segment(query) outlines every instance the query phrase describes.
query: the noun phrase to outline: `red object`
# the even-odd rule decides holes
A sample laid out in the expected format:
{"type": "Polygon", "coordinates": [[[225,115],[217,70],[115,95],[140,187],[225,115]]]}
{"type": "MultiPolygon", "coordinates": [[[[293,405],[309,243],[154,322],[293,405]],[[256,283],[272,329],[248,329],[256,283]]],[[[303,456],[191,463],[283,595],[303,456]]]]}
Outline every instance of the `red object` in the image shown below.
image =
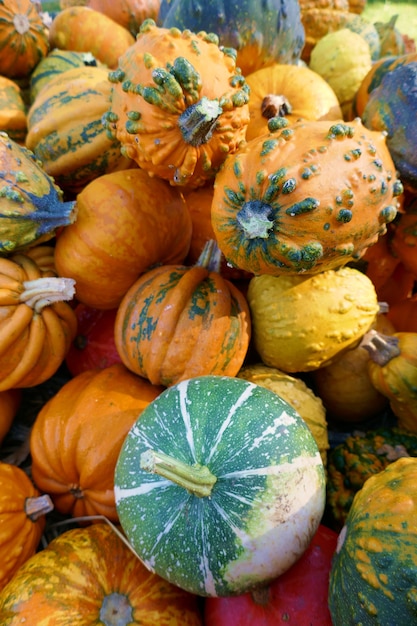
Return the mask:
{"type": "Polygon", "coordinates": [[[114,326],[117,309],[101,310],[96,309],[80,303],[76,306],[75,311],[78,321],[78,330],[77,335],[72,343],[65,360],[70,373],[74,376],[89,369],[103,369],[116,363],[120,363],[121,359],[116,348],[114,340],[114,326]]]}
{"type": "Polygon", "coordinates": [[[332,557],[336,549],[338,533],[324,526],[320,525],[307,550],[293,566],[264,589],[236,596],[209,598],[204,599],[204,626],[332,626],[327,600],[329,579],[332,557]]]}

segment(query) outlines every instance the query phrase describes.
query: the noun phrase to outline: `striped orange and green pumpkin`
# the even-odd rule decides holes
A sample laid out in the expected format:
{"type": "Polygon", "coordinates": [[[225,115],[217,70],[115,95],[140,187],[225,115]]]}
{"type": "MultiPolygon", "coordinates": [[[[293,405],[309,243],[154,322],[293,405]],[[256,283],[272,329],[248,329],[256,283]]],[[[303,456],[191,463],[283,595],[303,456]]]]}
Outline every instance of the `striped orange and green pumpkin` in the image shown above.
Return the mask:
{"type": "Polygon", "coordinates": [[[320,454],[309,427],[294,409],[273,391],[237,377],[217,376],[202,376],[183,381],[165,390],[145,408],[125,439],[116,465],[115,478],[116,504],[122,528],[139,557],[160,576],[188,591],[206,597],[235,595],[269,582],[288,569],[305,551],[317,529],[323,512],[325,497],[325,474],[320,454]]]}
{"type": "Polygon", "coordinates": [[[417,458],[405,457],[397,460],[375,475],[368,478],[354,499],[344,526],[340,533],[330,575],[329,588],[329,608],[334,626],[403,626],[417,622],[417,458]]]}
{"type": "Polygon", "coordinates": [[[119,140],[108,136],[102,121],[103,114],[108,110],[110,99],[111,84],[108,80],[108,70],[103,66],[85,66],[66,71],[56,76],[40,92],[28,111],[28,130],[26,144],[43,164],[44,169],[52,176],[60,187],[66,192],[77,193],[89,182],[98,176],[128,167],[131,161],[121,154],[119,140]]]}

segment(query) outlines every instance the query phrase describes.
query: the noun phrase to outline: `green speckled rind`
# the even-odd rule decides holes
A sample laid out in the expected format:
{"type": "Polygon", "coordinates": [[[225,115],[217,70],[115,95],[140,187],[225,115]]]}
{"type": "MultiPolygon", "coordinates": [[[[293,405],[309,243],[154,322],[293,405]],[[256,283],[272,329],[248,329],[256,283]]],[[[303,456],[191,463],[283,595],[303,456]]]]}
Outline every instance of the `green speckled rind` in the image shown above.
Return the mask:
{"type": "Polygon", "coordinates": [[[217,376],[203,376],[184,381],[166,390],[145,409],[125,440],[116,466],[115,479],[116,504],[121,524],[130,542],[144,563],[163,577],[184,589],[202,596],[229,595],[241,593],[258,583],[270,580],[286,570],[305,550],[320,521],[324,509],[325,480],[323,464],[316,444],[307,425],[291,406],[273,392],[242,379],[217,376]],[[148,449],[164,452],[188,464],[198,463],[207,466],[217,479],[210,497],[199,498],[164,478],[140,469],[140,455],[148,449]]]}
{"type": "Polygon", "coordinates": [[[333,560],[329,585],[329,607],[334,626],[410,626],[417,623],[417,458],[406,457],[389,464],[387,468],[368,479],[361,490],[356,495],[348,515],[344,529],[340,532],[338,548],[333,560]]]}

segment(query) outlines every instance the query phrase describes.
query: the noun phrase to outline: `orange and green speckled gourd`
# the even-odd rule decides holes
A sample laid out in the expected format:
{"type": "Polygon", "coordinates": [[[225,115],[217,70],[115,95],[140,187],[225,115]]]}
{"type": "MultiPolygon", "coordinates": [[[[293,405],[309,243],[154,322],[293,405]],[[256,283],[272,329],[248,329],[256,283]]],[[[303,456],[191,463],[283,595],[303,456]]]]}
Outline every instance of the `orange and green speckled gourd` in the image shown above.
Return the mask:
{"type": "Polygon", "coordinates": [[[335,269],[361,257],[364,253],[386,230],[386,225],[396,217],[399,206],[397,197],[402,193],[403,189],[385,141],[385,134],[367,130],[358,118],[349,123],[322,121],[300,121],[290,126],[284,118],[272,118],[269,123],[269,133],[251,140],[234,154],[229,156],[216,178],[212,207],[212,224],[219,247],[230,264],[255,274],[279,274],[317,273],[327,269],[335,269]]]}
{"type": "Polygon", "coordinates": [[[249,89],[235,61],[237,52],[233,49],[219,47],[217,35],[204,32],[196,34],[188,30],[159,28],[151,18],[143,22],[134,44],[119,59],[119,67],[108,75],[112,85],[111,106],[104,119],[109,136],[116,135],[122,146],[122,152],[150,174],[161,177],[174,185],[197,187],[212,179],[228,154],[235,151],[245,140],[246,128],[249,122],[249,89]]]}

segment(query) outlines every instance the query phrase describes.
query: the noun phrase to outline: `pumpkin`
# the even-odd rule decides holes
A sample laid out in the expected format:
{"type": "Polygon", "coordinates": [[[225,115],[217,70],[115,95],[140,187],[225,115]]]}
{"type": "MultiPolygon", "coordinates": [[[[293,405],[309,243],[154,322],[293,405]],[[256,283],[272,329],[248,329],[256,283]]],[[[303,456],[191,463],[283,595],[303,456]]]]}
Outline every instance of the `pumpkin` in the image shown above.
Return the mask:
{"type": "Polygon", "coordinates": [[[415,274],[407,271],[402,262],[399,262],[395,267],[393,271],[384,284],[381,285],[378,290],[378,297],[379,301],[384,302],[390,306],[394,303],[411,296],[415,285],[415,274]]]}
{"type": "Polygon", "coordinates": [[[374,323],[379,307],[375,290],[370,279],[356,269],[345,267],[338,270],[328,270],[313,276],[280,276],[276,277],[264,274],[251,278],[248,289],[248,298],[251,314],[254,345],[264,364],[275,367],[288,373],[312,371],[329,363],[344,351],[356,345],[374,323]]]}
{"type": "Polygon", "coordinates": [[[299,560],[267,586],[236,596],[206,598],[204,604],[204,626],[253,626],[257,624],[264,626],[286,626],[290,623],[313,626],[332,626],[330,615],[327,607],[328,581],[332,558],[337,544],[337,532],[320,524],[310,544],[299,560]]]}
{"type": "Polygon", "coordinates": [[[118,363],[101,370],[88,370],[70,379],[43,406],[37,415],[30,434],[30,451],[32,459],[32,477],[37,487],[51,496],[56,510],[65,515],[80,516],[101,514],[113,521],[117,521],[113,488],[113,475],[116,462],[122,443],[130,428],[141,412],[162,390],[129,372],[122,364],[118,363]]]}
{"type": "Polygon", "coordinates": [[[117,312],[117,308],[105,310],[92,308],[79,302],[74,309],[77,317],[77,333],[69,349],[65,359],[66,366],[73,376],[90,369],[103,369],[121,361],[114,340],[114,326],[117,312]]]}
{"type": "Polygon", "coordinates": [[[0,392],[0,445],[1,445],[9,431],[20,406],[21,402],[22,394],[20,389],[8,389],[0,392]]]}
{"type": "Polygon", "coordinates": [[[413,624],[416,618],[415,590],[416,570],[416,553],[415,544],[417,535],[416,512],[417,458],[400,458],[375,475],[370,477],[355,497],[344,527],[340,534],[330,574],[329,591],[329,607],[334,626],[345,626],[349,624],[413,624]]]}
{"type": "Polygon", "coordinates": [[[406,212],[399,215],[396,221],[391,242],[392,253],[400,260],[406,270],[411,273],[417,278],[417,205],[410,207],[406,212]]]}
{"type": "Polygon", "coordinates": [[[246,0],[222,2],[211,0],[203,4],[195,0],[161,0],[159,20],[164,27],[174,27],[198,32],[202,30],[216,33],[222,46],[235,48],[237,52],[237,64],[245,75],[275,62],[293,64],[299,60],[304,43],[304,31],[301,21],[299,2],[292,0],[270,0],[262,5],[256,0],[246,0]]]}
{"type": "Polygon", "coordinates": [[[26,107],[21,89],[15,81],[0,75],[0,130],[6,132],[11,139],[19,143],[23,143],[27,132],[26,107]]]}
{"type": "Polygon", "coordinates": [[[87,0],[87,6],[106,15],[128,30],[135,36],[138,32],[141,24],[145,19],[150,18],[156,20],[158,16],[160,5],[160,0],[118,0],[118,3],[111,0],[87,0]]]}
{"type": "Polygon", "coordinates": [[[346,28],[362,36],[369,44],[372,62],[378,60],[380,56],[380,39],[375,25],[359,14],[352,11],[334,10],[327,8],[315,8],[302,12],[301,19],[305,32],[305,45],[302,51],[301,57],[304,62],[309,63],[312,50],[321,38],[327,34],[342,29],[346,28]]]}
{"type": "Polygon", "coordinates": [[[393,16],[386,22],[377,21],[373,23],[378,33],[380,40],[380,58],[388,56],[398,56],[406,53],[406,48],[405,41],[400,31],[396,26],[396,22],[398,18],[398,14],[393,16]]]}
{"type": "Polygon", "coordinates": [[[144,273],[125,294],[118,308],[115,325],[115,343],[122,361],[131,371],[150,380],[154,384],[169,386],[190,377],[209,374],[235,376],[243,364],[249,345],[251,330],[249,309],[245,296],[238,288],[219,273],[220,256],[212,239],[204,248],[199,260],[194,266],[176,265],[161,265],[144,273]]]}
{"type": "Polygon", "coordinates": [[[349,123],[318,120],[301,121],[290,125],[282,118],[274,118],[269,121],[271,132],[253,139],[226,160],[220,172],[216,175],[212,209],[212,225],[219,247],[230,264],[254,274],[312,274],[342,266],[362,256],[367,248],[386,232],[386,227],[397,215],[397,198],[404,190],[396,175],[395,167],[385,143],[385,134],[367,130],[358,118],[349,123]]]}
{"type": "Polygon", "coordinates": [[[378,86],[371,91],[362,116],[363,123],[367,128],[385,132],[387,136],[386,141],[394,162],[404,186],[415,193],[417,189],[417,130],[414,123],[409,122],[414,119],[417,103],[417,60],[396,67],[386,72],[378,86]]]}
{"type": "Polygon", "coordinates": [[[109,68],[117,67],[119,57],[134,43],[135,38],[128,30],[103,13],[86,6],[74,6],[62,9],[55,15],[49,28],[49,40],[51,48],[56,48],[81,52],[89,52],[109,68]]]}
{"type": "Polygon", "coordinates": [[[72,300],[74,293],[73,279],[57,277],[55,272],[37,260],[37,254],[42,258],[42,250],[32,256],[30,250],[26,253],[16,253],[7,258],[0,259],[0,301],[1,313],[0,336],[0,391],[13,388],[31,387],[40,384],[54,375],[63,362],[70,345],[76,333],[77,320],[68,300],[72,300]]]}
{"type": "Polygon", "coordinates": [[[32,152],[11,139],[6,133],[0,132],[0,197],[1,201],[0,250],[0,256],[5,256],[45,242],[53,238],[60,227],[64,226],[72,222],[76,217],[74,202],[70,201],[63,201],[63,192],[45,170],[32,152]]]}
{"type": "MultiPolygon", "coordinates": [[[[315,391],[321,399],[331,420],[346,422],[362,422],[382,414],[388,403],[387,398],[376,389],[372,383],[368,371],[369,354],[360,344],[335,357],[329,365],[318,368],[311,373],[315,391]]],[[[395,329],[383,313],[377,315],[373,328],[385,334],[395,333],[395,329]]]]}
{"type": "Polygon", "coordinates": [[[326,416],[326,411],[322,401],[302,379],[288,374],[275,368],[267,366],[258,362],[253,364],[245,365],[240,369],[237,375],[239,377],[269,389],[281,397],[293,407],[307,424],[317,444],[325,467],[327,460],[327,452],[329,448],[329,443],[326,416]]]}
{"type": "Polygon", "coordinates": [[[0,592],[22,565],[28,559],[35,553],[39,545],[46,521],[45,516],[54,508],[51,499],[46,495],[41,495],[23,469],[11,464],[0,462],[0,523],[1,527],[0,544],[1,559],[0,564],[0,592]]]}
{"type": "Polygon", "coordinates": [[[324,467],[315,441],[307,425],[292,407],[274,392],[240,378],[220,376],[200,376],[183,381],[163,391],[143,412],[125,439],[116,465],[115,478],[116,503],[121,525],[130,543],[146,566],[179,587],[204,597],[236,595],[268,583],[287,570],[306,550],[317,529],[323,512],[325,484],[324,467]]]}
{"type": "Polygon", "coordinates": [[[320,39],[311,51],[309,67],[320,75],[330,86],[336,95],[342,111],[344,119],[348,120],[353,118],[352,111],[352,105],[354,97],[362,81],[372,66],[370,48],[366,40],[359,34],[346,28],[342,28],[333,32],[329,32],[320,39]],[[355,50],[354,56],[351,51],[355,50]]]}
{"type": "Polygon", "coordinates": [[[76,626],[95,623],[106,625],[130,626],[134,624],[145,626],[176,624],[183,626],[202,626],[199,608],[195,597],[166,582],[146,569],[112,527],[105,523],[97,523],[84,528],[68,529],[54,539],[43,549],[26,562],[0,594],[0,619],[3,626],[13,626],[19,623],[70,623],[76,626]]]}
{"type": "Polygon", "coordinates": [[[417,436],[400,428],[394,426],[368,429],[350,434],[339,444],[331,448],[328,456],[327,471],[327,495],[326,502],[332,521],[340,530],[345,522],[356,493],[361,489],[368,478],[384,470],[389,464],[402,457],[417,457],[417,436]]]}
{"type": "Polygon", "coordinates": [[[186,205],[179,192],[163,180],[149,177],[144,171],[136,167],[96,177],[76,196],[77,220],[61,232],[55,246],[55,261],[59,275],[72,277],[76,282],[77,300],[93,308],[110,309],[118,307],[124,295],[142,273],[154,265],[184,262],[189,248],[192,225],[186,205]]]}
{"type": "Polygon", "coordinates": [[[299,0],[299,3],[301,12],[312,9],[317,8],[327,8],[337,10],[349,11],[349,0],[299,0]]]}
{"type": "Polygon", "coordinates": [[[61,73],[78,67],[82,68],[85,66],[96,66],[100,63],[90,52],[81,52],[69,50],[62,50],[58,48],[54,48],[38,64],[30,76],[29,89],[30,103],[33,103],[36,97],[43,87],[47,85],[56,76],[61,73]]]}
{"type": "Polygon", "coordinates": [[[386,233],[378,238],[376,242],[366,250],[364,254],[355,266],[363,271],[372,281],[377,292],[383,287],[393,274],[399,263],[399,259],[393,253],[391,244],[393,233],[392,223],[388,225],[388,229],[386,233]]]}
{"type": "Polygon", "coordinates": [[[111,106],[103,119],[110,137],[115,135],[122,146],[122,153],[149,173],[167,180],[174,185],[197,187],[212,179],[228,154],[236,150],[244,140],[249,117],[248,104],[249,96],[246,82],[235,62],[235,50],[219,47],[217,34],[195,33],[159,27],[149,18],[143,22],[134,44],[120,57],[117,69],[108,75],[112,85],[111,106]]]}
{"type": "Polygon", "coordinates": [[[111,86],[108,80],[108,70],[101,66],[84,66],[60,73],[50,80],[40,92],[32,104],[27,114],[28,131],[26,139],[26,145],[42,163],[45,170],[66,193],[76,194],[89,182],[100,175],[129,167],[132,162],[121,154],[119,142],[113,138],[109,138],[102,122],[102,117],[109,107],[111,86]]]}
{"type": "Polygon", "coordinates": [[[249,111],[250,115],[250,121],[247,128],[246,139],[250,140],[259,135],[268,132],[268,120],[276,116],[285,117],[289,123],[297,121],[301,118],[309,120],[321,119],[338,120],[342,119],[342,113],[338,99],[332,88],[318,73],[303,65],[281,64],[275,63],[268,67],[260,69],[246,76],[246,81],[250,89],[249,111]]]}
{"type": "Polygon", "coordinates": [[[0,74],[9,78],[27,78],[43,57],[47,55],[49,48],[48,32],[36,7],[35,3],[30,0],[2,0],[0,7],[0,22],[1,26],[0,39],[0,74]]]}
{"type": "Polygon", "coordinates": [[[417,332],[417,294],[414,295],[390,304],[387,314],[388,319],[390,320],[395,327],[397,331],[417,332]]]}
{"type": "Polygon", "coordinates": [[[370,329],[363,339],[362,345],[370,353],[370,359],[368,363],[368,369],[373,385],[378,390],[389,399],[390,407],[397,418],[399,426],[412,432],[417,432],[417,388],[416,384],[417,366],[417,333],[409,332],[397,332],[391,335],[386,335],[370,329]]]}

